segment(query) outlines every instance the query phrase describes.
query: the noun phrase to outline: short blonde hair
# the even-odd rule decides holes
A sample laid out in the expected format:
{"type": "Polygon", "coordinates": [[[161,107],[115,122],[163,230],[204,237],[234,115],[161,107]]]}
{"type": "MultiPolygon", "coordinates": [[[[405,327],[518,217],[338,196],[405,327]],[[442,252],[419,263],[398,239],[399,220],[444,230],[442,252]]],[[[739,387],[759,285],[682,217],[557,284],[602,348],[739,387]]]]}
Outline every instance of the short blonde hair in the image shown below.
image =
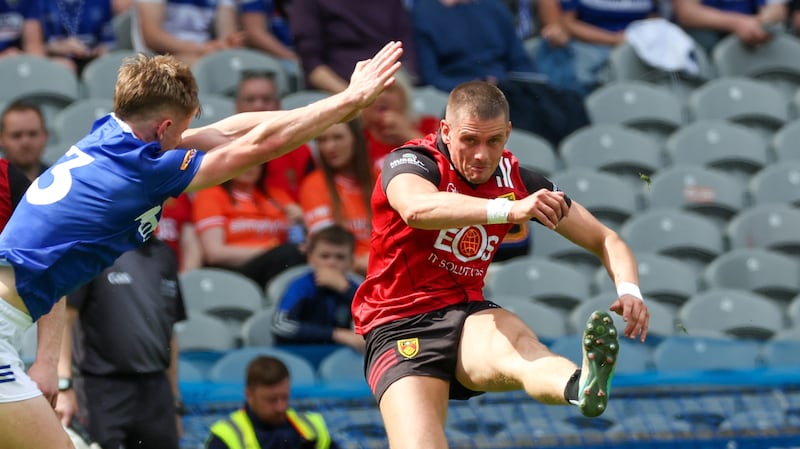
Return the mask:
{"type": "Polygon", "coordinates": [[[142,53],[126,60],[119,71],[114,94],[114,110],[116,115],[122,119],[148,118],[165,110],[185,116],[193,115],[199,108],[198,87],[190,68],[184,63],[169,55],[146,56],[142,53]]]}

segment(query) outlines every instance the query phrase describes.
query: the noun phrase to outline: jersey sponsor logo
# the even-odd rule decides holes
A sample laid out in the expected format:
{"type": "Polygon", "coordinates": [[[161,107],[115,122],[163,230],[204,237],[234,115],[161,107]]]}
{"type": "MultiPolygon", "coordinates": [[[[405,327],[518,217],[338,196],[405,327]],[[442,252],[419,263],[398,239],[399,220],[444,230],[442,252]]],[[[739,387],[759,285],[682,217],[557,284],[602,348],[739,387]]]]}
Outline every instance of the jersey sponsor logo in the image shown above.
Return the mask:
{"type": "Polygon", "coordinates": [[[188,167],[191,162],[194,158],[197,152],[197,150],[193,149],[191,149],[186,152],[182,162],[180,168],[181,171],[185,171],[188,167]]]}
{"type": "Polygon", "coordinates": [[[392,169],[398,166],[408,164],[417,166],[425,170],[426,172],[429,171],[424,165],[417,157],[414,153],[403,153],[399,158],[391,161],[389,165],[392,169]]]}
{"type": "Polygon", "coordinates": [[[162,207],[157,205],[142,214],[135,219],[139,223],[138,230],[143,242],[144,241],[148,240],[158,225],[158,215],[162,207]]]}
{"type": "Polygon", "coordinates": [[[413,358],[418,354],[419,350],[419,341],[417,337],[413,338],[399,340],[397,341],[398,351],[406,358],[413,358]]]}
{"type": "Polygon", "coordinates": [[[112,285],[129,285],[133,283],[133,277],[129,273],[125,272],[109,272],[107,276],[107,281],[112,285]]]}
{"type": "Polygon", "coordinates": [[[446,186],[446,191],[449,192],[454,193],[458,193],[458,191],[455,185],[451,182],[446,186]]]}
{"type": "Polygon", "coordinates": [[[12,382],[16,380],[15,376],[11,368],[10,364],[0,365],[0,383],[12,382]]]}
{"type": "Polygon", "coordinates": [[[499,237],[495,235],[489,235],[483,225],[475,225],[462,228],[455,228],[440,230],[438,235],[434,243],[434,247],[439,250],[453,254],[460,262],[470,262],[478,259],[485,261],[490,259],[499,241],[499,237]]]}

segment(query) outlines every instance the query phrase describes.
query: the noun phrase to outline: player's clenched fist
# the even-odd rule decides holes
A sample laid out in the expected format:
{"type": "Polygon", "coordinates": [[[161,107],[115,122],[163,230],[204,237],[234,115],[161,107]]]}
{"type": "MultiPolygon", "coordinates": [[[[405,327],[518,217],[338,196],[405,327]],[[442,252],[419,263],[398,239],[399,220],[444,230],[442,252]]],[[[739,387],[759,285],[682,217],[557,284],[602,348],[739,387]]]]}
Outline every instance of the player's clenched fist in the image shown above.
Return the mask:
{"type": "Polygon", "coordinates": [[[559,191],[552,191],[545,189],[540,189],[529,196],[520,200],[514,202],[508,216],[508,221],[512,223],[520,224],[534,218],[547,227],[553,229],[557,226],[561,219],[567,216],[569,212],[569,207],[565,199],[564,193],[559,191]]]}

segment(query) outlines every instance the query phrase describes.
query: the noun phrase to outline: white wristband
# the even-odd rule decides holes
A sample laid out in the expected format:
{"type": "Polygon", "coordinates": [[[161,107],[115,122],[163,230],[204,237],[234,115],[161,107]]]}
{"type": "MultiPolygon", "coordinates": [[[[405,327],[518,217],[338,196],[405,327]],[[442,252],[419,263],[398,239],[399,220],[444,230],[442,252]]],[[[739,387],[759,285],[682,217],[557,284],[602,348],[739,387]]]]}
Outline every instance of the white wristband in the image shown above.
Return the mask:
{"type": "Polygon", "coordinates": [[[487,224],[501,224],[508,223],[508,216],[513,205],[513,202],[506,198],[497,198],[488,200],[486,207],[487,217],[487,224]]]}
{"type": "Polygon", "coordinates": [[[639,300],[643,300],[643,297],[639,288],[636,284],[629,282],[621,282],[616,288],[618,297],[621,297],[625,295],[631,295],[639,299],[639,300]]]}

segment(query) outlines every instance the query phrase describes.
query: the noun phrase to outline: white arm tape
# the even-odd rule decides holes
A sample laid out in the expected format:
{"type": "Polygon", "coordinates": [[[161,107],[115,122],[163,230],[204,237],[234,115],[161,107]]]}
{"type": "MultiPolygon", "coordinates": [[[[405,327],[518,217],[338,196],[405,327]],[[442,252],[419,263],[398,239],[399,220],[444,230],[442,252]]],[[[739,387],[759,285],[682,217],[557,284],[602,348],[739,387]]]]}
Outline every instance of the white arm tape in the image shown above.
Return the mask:
{"type": "Polygon", "coordinates": [[[621,297],[625,295],[631,295],[643,301],[643,297],[639,287],[635,284],[630,282],[621,282],[616,288],[618,297],[621,297]]]}
{"type": "Polygon", "coordinates": [[[508,223],[508,216],[513,205],[513,202],[506,198],[497,198],[488,200],[486,207],[487,217],[487,224],[499,224],[508,223]]]}

